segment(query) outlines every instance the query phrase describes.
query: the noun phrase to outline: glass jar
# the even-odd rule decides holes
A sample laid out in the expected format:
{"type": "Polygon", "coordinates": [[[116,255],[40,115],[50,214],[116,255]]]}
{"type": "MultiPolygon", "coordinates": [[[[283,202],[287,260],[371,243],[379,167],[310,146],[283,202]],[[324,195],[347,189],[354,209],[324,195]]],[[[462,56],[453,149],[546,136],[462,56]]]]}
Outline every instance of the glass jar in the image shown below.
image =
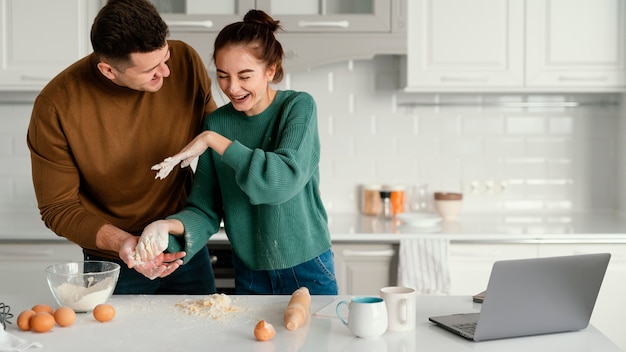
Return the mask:
{"type": "Polygon", "coordinates": [[[381,211],[381,203],[380,192],[382,188],[381,185],[372,184],[370,185],[364,185],[362,188],[362,205],[361,209],[363,214],[368,215],[379,215],[381,211]]]}
{"type": "Polygon", "coordinates": [[[432,212],[432,202],[427,183],[419,186],[413,186],[411,191],[410,200],[410,210],[414,212],[432,212]]]}
{"type": "Polygon", "coordinates": [[[403,213],[405,210],[405,187],[398,185],[390,188],[391,193],[390,200],[391,200],[392,212],[394,214],[403,213]]]}
{"type": "Polygon", "coordinates": [[[381,208],[380,217],[384,219],[390,219],[394,216],[393,211],[391,200],[391,191],[384,190],[379,192],[381,201],[381,208]]]}

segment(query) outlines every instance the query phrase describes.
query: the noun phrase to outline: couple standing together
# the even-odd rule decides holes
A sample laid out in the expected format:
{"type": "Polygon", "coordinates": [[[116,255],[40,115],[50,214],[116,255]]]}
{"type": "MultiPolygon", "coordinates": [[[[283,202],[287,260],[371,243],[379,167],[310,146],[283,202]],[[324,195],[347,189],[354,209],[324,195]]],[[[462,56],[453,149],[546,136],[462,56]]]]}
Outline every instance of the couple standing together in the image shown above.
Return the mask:
{"type": "Polygon", "coordinates": [[[114,261],[123,264],[115,294],[211,294],[216,290],[206,242],[219,230],[221,221],[232,247],[236,294],[288,294],[305,285],[312,294],[338,294],[327,217],[319,192],[319,169],[320,151],[315,100],[307,93],[271,88],[283,78],[283,48],[273,35],[281,28],[279,22],[260,10],[250,10],[241,21],[226,26],[215,39],[213,55],[218,85],[231,102],[218,108],[214,100],[207,71],[195,50],[182,41],[168,40],[168,27],[148,0],[109,0],[96,16],[90,33],[94,52],[65,69],[46,86],[35,100],[27,136],[31,157],[33,183],[43,221],[53,232],[83,247],[84,259],[114,261]],[[195,173],[187,166],[198,157],[195,173]]]}

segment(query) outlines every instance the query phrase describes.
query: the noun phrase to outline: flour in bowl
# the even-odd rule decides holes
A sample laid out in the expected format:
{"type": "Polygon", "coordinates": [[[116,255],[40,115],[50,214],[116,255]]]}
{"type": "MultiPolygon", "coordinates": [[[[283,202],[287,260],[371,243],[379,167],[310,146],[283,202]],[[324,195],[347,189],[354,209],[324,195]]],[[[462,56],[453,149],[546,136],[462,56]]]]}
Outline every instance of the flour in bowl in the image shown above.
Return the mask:
{"type": "Polygon", "coordinates": [[[98,304],[106,302],[114,290],[113,279],[109,277],[93,285],[86,287],[69,283],[64,283],[56,288],[56,294],[61,302],[65,305],[72,307],[76,311],[90,311],[98,304]]]}

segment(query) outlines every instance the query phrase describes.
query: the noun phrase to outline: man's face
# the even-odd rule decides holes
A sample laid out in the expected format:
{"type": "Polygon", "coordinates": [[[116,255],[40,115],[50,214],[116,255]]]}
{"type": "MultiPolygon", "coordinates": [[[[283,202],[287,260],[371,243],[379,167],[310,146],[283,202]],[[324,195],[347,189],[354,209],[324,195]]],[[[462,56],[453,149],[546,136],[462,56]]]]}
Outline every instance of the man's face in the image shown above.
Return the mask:
{"type": "Polygon", "coordinates": [[[138,91],[155,92],[162,87],[164,78],[170,76],[170,70],[167,63],[170,57],[169,48],[167,44],[165,46],[152,52],[146,53],[132,53],[130,56],[130,65],[123,71],[118,70],[112,66],[110,71],[111,77],[107,76],[115,83],[121,86],[127,87],[138,91]]]}

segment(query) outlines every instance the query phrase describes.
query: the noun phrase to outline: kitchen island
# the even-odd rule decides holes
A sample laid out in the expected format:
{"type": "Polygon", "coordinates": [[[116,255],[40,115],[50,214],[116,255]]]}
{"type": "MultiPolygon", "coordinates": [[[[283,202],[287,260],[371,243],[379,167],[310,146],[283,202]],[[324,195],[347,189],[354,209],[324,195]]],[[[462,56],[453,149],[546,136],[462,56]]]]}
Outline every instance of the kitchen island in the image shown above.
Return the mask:
{"type": "MultiPolygon", "coordinates": [[[[409,332],[386,332],[382,337],[365,339],[353,337],[349,331],[334,315],[336,302],[348,296],[313,296],[310,310],[311,314],[304,326],[295,331],[288,331],[282,324],[284,310],[289,300],[290,296],[230,296],[232,303],[239,310],[221,315],[216,318],[203,315],[193,316],[175,305],[185,299],[197,300],[207,296],[156,296],[132,295],[128,296],[113,296],[109,301],[117,310],[116,318],[107,323],[99,323],[88,313],[78,314],[76,322],[67,328],[56,326],[49,332],[39,333],[18,330],[15,325],[8,325],[7,331],[28,341],[41,343],[42,348],[32,348],[28,351],[56,352],[141,351],[271,351],[353,351],[357,352],[436,351],[595,351],[610,352],[621,350],[593,326],[574,332],[480,342],[471,342],[433,325],[426,319],[432,315],[479,311],[481,305],[472,302],[470,297],[460,296],[417,296],[417,329],[409,332]],[[256,341],[253,335],[254,325],[262,318],[275,326],[277,333],[272,340],[262,342],[256,341]]],[[[11,306],[11,311],[16,315],[37,303],[45,303],[55,306],[51,295],[44,293],[23,295],[2,295],[2,301],[11,306]]]]}
{"type": "MultiPolygon", "coordinates": [[[[349,213],[329,213],[329,222],[340,294],[377,294],[379,287],[397,284],[398,244],[404,239],[428,239],[449,241],[449,266],[451,278],[451,295],[469,296],[485,289],[493,262],[498,260],[611,251],[612,257],[591,322],[626,351],[626,337],[623,333],[619,317],[613,312],[626,310],[626,283],[626,219],[615,214],[601,213],[563,214],[521,214],[462,214],[459,222],[440,223],[432,227],[410,227],[398,221],[384,222],[375,217],[349,213]]],[[[5,285],[4,292],[16,294],[47,290],[44,272],[45,266],[62,261],[81,260],[82,256],[79,248],[45,228],[37,212],[22,212],[0,213],[0,256],[0,281],[5,285]]],[[[227,243],[226,235],[222,231],[211,238],[210,242],[227,243]]]]}

